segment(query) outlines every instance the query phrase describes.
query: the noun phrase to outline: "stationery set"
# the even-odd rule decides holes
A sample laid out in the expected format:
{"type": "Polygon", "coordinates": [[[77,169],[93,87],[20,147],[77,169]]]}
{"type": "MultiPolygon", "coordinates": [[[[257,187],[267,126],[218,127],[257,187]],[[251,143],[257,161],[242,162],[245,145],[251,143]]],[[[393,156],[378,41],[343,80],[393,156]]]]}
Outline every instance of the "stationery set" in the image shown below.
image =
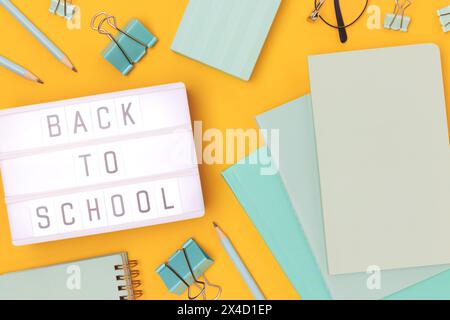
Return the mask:
{"type": "MultiPolygon", "coordinates": [[[[222,175],[298,293],[304,299],[450,299],[447,284],[450,280],[450,169],[449,140],[440,51],[436,44],[415,45],[316,55],[308,57],[311,93],[256,116],[256,120],[267,144],[224,171],[222,175]],[[275,172],[270,173],[261,158],[270,159],[275,172]],[[278,130],[278,141],[270,135],[278,130]]],[[[0,111],[0,166],[13,245],[20,246],[131,229],[203,217],[205,211],[186,88],[184,83],[168,84],[20,107],[0,111]]],[[[172,51],[249,82],[282,0],[190,0],[171,46],[172,51]]],[[[0,299],[92,299],[133,300],[143,295],[136,260],[129,260],[127,252],[113,254],[0,275],[0,299]]],[[[219,299],[223,288],[206,277],[215,261],[194,238],[190,238],[154,269],[170,293],[190,299],[219,299]]],[[[115,15],[101,11],[91,19],[91,29],[110,40],[100,55],[123,75],[128,75],[158,41],[145,22],[132,18],[122,26],[115,15]]],[[[223,247],[255,299],[264,300],[265,296],[225,232],[214,222],[214,228],[223,247]]],[[[68,58],[9,0],[0,0],[0,4],[60,61],[72,70],[77,71],[68,58]]],[[[324,2],[316,0],[309,21],[321,20],[338,31],[341,43],[348,41],[347,29],[362,17],[345,24],[339,1],[335,1],[336,25],[331,24],[319,11],[324,2]]],[[[386,16],[385,29],[407,31],[411,19],[404,14],[411,1],[396,1],[395,12],[386,16]]],[[[69,21],[78,9],[71,1],[51,0],[49,12],[69,21]]],[[[44,82],[28,70],[0,55],[0,64],[24,78],[40,83],[44,82]]],[[[444,32],[448,31],[448,7],[437,11],[444,32]]],[[[363,14],[369,1],[362,1],[363,14]]]]}

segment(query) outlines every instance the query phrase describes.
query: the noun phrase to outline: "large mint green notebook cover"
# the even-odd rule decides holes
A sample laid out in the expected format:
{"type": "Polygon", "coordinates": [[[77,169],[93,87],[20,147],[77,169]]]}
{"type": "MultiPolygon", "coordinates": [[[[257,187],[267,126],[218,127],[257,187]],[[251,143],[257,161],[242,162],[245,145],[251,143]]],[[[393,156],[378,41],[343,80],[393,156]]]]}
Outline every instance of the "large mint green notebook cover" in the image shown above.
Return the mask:
{"type": "Polygon", "coordinates": [[[172,50],[180,54],[208,65],[244,80],[249,80],[266,39],[281,2],[280,0],[190,0],[183,17],[172,45],[172,50]]]}
{"type": "Polygon", "coordinates": [[[264,147],[223,172],[223,176],[273,254],[296,290],[304,300],[321,299],[330,299],[329,294],[304,235],[303,231],[297,219],[293,208],[290,202],[279,175],[262,175],[261,171],[267,166],[261,164],[261,157],[267,157],[268,149],[264,147]]]}
{"type": "MultiPolygon", "coordinates": [[[[322,214],[320,183],[317,161],[312,107],[310,96],[308,95],[271,110],[257,117],[261,129],[279,129],[280,142],[277,154],[272,155],[279,168],[282,181],[288,193],[296,214],[305,232],[308,241],[331,295],[335,299],[379,299],[387,297],[403,289],[410,287],[392,296],[399,299],[418,298],[426,297],[440,299],[450,298],[450,290],[445,290],[443,285],[434,278],[419,284],[417,283],[439,274],[436,278],[447,279],[450,275],[450,271],[442,272],[448,270],[450,266],[437,266],[384,271],[381,274],[381,288],[373,290],[367,288],[368,274],[362,273],[334,276],[329,275],[327,265],[324,230],[322,214]],[[415,288],[422,288],[423,291],[415,288]]],[[[267,130],[261,131],[267,134],[267,130]]]]}
{"type": "Polygon", "coordinates": [[[125,286],[128,284],[123,280],[117,280],[116,276],[124,276],[124,270],[115,270],[115,266],[124,266],[128,265],[127,253],[120,253],[111,255],[61,264],[0,275],[0,300],[118,300],[123,296],[128,296],[127,291],[119,291],[118,286],[125,286]]]}

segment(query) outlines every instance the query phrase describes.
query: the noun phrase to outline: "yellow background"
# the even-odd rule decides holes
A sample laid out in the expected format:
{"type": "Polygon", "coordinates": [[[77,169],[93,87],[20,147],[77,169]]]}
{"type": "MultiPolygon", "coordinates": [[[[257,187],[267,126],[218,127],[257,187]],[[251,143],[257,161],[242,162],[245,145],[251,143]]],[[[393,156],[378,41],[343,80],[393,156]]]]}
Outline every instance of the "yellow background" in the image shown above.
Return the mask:
{"type": "MultiPolygon", "coordinates": [[[[412,19],[408,33],[383,30],[369,30],[366,25],[369,15],[365,14],[362,20],[348,30],[350,40],[344,45],[340,44],[337,32],[321,23],[311,24],[305,20],[311,11],[313,0],[282,0],[282,4],[250,82],[245,82],[171,52],[170,47],[188,0],[73,0],[81,7],[82,23],[80,30],[68,30],[63,19],[48,13],[50,0],[12,0],[16,5],[69,56],[80,72],[76,75],[58,62],[0,6],[0,26],[3,31],[0,52],[43,78],[45,85],[41,86],[27,81],[3,69],[0,70],[0,109],[141,87],[182,81],[187,85],[192,120],[203,120],[203,128],[256,128],[255,115],[309,92],[307,65],[307,55],[340,51],[430,42],[437,43],[441,47],[446,92],[450,93],[450,35],[442,32],[435,10],[450,5],[450,0],[415,0],[407,13],[412,19]],[[108,40],[89,29],[90,18],[99,11],[106,11],[117,16],[120,24],[125,24],[129,18],[139,18],[160,40],[128,77],[123,77],[100,56],[100,52],[107,44],[108,40]]],[[[211,225],[212,221],[217,221],[230,237],[266,296],[271,299],[295,299],[299,298],[247,216],[222,178],[221,173],[228,165],[200,166],[207,215],[201,219],[81,238],[20,247],[13,247],[2,190],[0,208],[0,273],[122,251],[127,251],[132,259],[139,259],[145,299],[173,299],[178,297],[168,292],[154,270],[190,237],[194,237],[214,259],[215,263],[208,273],[209,279],[223,285],[223,299],[252,299],[251,295],[218,241],[211,225]]],[[[371,4],[380,5],[383,14],[392,12],[394,0],[370,0],[371,4]]],[[[349,6],[357,0],[342,0],[343,12],[348,12],[349,6]]],[[[396,71],[392,70],[391,76],[395,77],[396,71]]]]}

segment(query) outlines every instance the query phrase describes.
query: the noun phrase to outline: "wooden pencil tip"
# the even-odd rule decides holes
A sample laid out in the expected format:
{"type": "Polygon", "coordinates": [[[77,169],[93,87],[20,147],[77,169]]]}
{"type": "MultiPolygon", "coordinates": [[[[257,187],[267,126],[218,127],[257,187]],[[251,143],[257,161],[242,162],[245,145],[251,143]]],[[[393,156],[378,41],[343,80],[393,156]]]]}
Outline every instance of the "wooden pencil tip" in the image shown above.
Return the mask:
{"type": "Polygon", "coordinates": [[[44,83],[41,79],[37,79],[37,82],[40,84],[44,84],[44,83]]]}
{"type": "Polygon", "coordinates": [[[213,225],[216,229],[218,226],[216,222],[213,222],[213,225]]]}
{"type": "Polygon", "coordinates": [[[74,67],[72,67],[72,71],[73,71],[77,73],[78,73],[78,70],[74,67]]]}

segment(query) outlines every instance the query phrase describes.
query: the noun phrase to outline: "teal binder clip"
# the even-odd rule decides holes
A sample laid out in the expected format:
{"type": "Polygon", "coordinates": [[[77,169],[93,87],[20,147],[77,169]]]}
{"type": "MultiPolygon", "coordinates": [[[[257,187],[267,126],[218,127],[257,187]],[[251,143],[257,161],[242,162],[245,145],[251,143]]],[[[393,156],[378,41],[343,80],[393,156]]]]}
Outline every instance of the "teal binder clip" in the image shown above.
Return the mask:
{"type": "Polygon", "coordinates": [[[147,49],[153,47],[157,41],[157,39],[141,22],[136,19],[133,19],[126,24],[123,30],[117,27],[116,18],[104,12],[102,12],[93,17],[91,24],[91,28],[99,33],[107,36],[111,41],[109,45],[102,51],[102,56],[124,75],[127,75],[133,68],[135,63],[139,62],[143,58],[147,51],[147,49]],[[113,35],[105,29],[105,22],[119,33],[115,36],[113,35]],[[97,25],[96,20],[100,17],[102,18],[97,25]]]}
{"type": "Polygon", "coordinates": [[[68,20],[71,20],[75,14],[76,10],[76,6],[72,4],[72,1],[68,2],[68,0],[51,0],[51,2],[49,10],[50,12],[64,18],[68,20]]]}
{"type": "Polygon", "coordinates": [[[182,248],[178,250],[171,256],[167,262],[158,267],[156,271],[163,281],[170,292],[181,296],[188,289],[188,300],[194,300],[201,297],[205,300],[207,286],[216,288],[217,293],[213,300],[217,300],[220,296],[222,290],[221,287],[210,282],[206,278],[205,273],[212,265],[213,261],[192,238],[185,242],[182,248]],[[198,294],[193,294],[191,290],[194,285],[198,290],[198,294]],[[203,277],[203,281],[198,280],[203,277]]]}
{"type": "Polygon", "coordinates": [[[412,5],[411,0],[395,0],[395,4],[394,13],[385,15],[384,28],[396,31],[400,30],[403,32],[407,32],[411,20],[409,16],[405,16],[405,12],[408,7],[412,5]]]}
{"type": "Polygon", "coordinates": [[[439,18],[442,28],[444,32],[449,32],[450,30],[450,6],[447,7],[437,11],[437,16],[438,14],[439,18]]]}

